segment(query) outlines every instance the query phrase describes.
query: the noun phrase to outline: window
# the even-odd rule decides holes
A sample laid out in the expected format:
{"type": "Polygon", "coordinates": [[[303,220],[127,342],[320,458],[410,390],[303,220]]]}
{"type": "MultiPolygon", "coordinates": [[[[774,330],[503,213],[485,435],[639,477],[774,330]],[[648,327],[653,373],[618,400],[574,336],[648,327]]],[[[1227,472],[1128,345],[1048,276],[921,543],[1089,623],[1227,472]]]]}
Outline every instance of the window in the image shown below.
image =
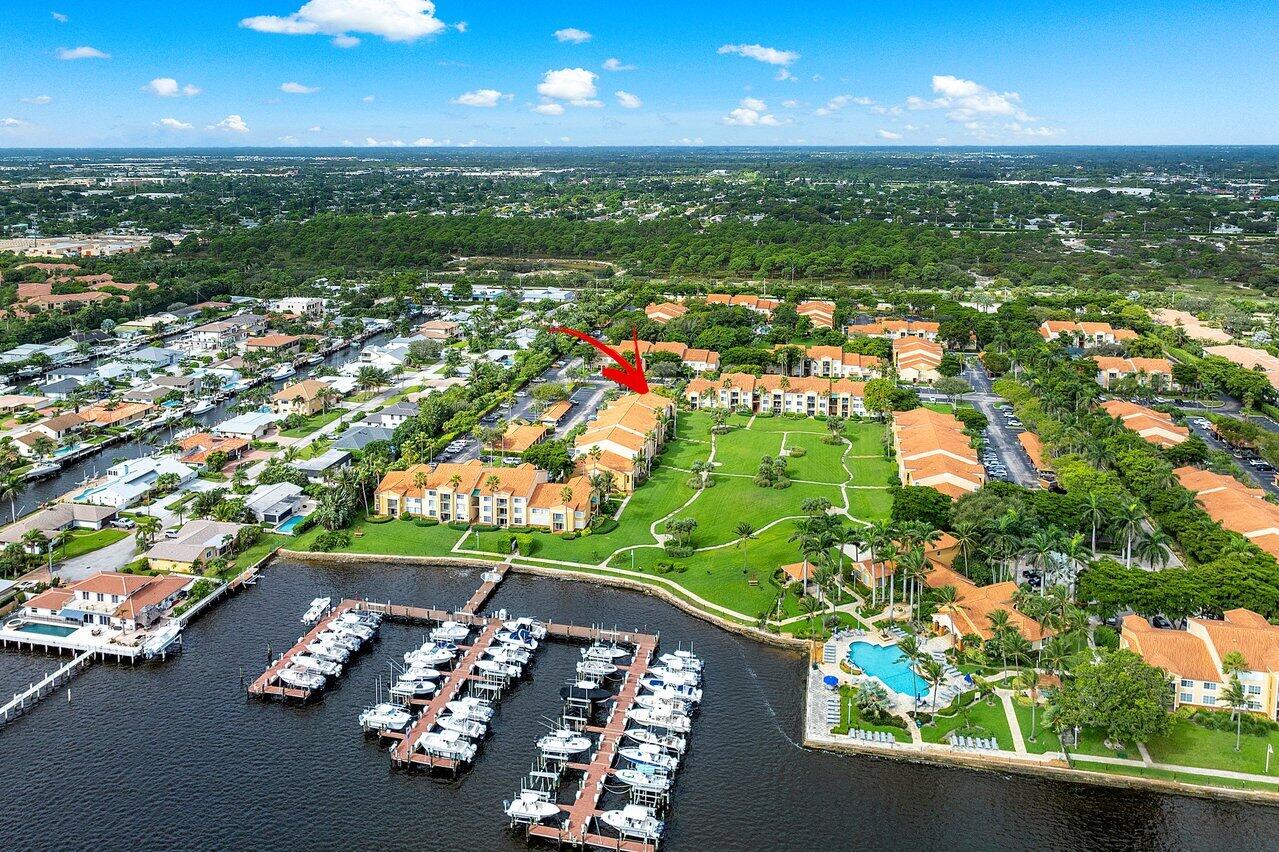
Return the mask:
{"type": "Polygon", "coordinates": [[[1204,691],[1215,691],[1217,686],[1216,682],[1204,682],[1204,691]]]}
{"type": "Polygon", "coordinates": [[[1189,688],[1193,687],[1193,681],[1188,679],[1180,679],[1180,686],[1185,688],[1189,688]]]}
{"type": "Polygon", "coordinates": [[[1210,706],[1215,705],[1216,700],[1214,696],[1209,695],[1204,697],[1203,704],[1210,706]]]}
{"type": "Polygon", "coordinates": [[[1179,696],[1179,701],[1183,703],[1189,703],[1193,702],[1193,697],[1191,693],[1186,692],[1182,692],[1179,696]]]}
{"type": "Polygon", "coordinates": [[[1260,695],[1262,691],[1261,687],[1257,685],[1248,685],[1247,688],[1247,693],[1250,695],[1260,695]]]}

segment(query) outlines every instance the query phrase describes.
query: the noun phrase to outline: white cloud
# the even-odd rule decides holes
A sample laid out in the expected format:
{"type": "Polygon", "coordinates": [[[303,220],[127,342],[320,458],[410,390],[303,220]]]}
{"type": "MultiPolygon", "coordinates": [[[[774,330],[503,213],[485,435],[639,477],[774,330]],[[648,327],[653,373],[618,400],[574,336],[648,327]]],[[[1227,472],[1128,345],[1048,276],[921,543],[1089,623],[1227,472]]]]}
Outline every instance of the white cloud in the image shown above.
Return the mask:
{"type": "Polygon", "coordinates": [[[619,90],[614,93],[619,105],[627,109],[639,109],[642,105],[642,100],[637,96],[622,90],[619,90]]]}
{"type": "Polygon", "coordinates": [[[320,87],[308,86],[295,81],[289,81],[281,84],[279,88],[281,92],[292,94],[298,94],[302,95],[313,94],[320,91],[320,87]]]}
{"type": "Polygon", "coordinates": [[[560,103],[549,102],[537,105],[533,108],[535,112],[544,115],[556,116],[561,115],[566,111],[560,103]]]}
{"type": "Polygon", "coordinates": [[[141,89],[161,97],[175,97],[180,95],[191,97],[200,94],[202,90],[197,86],[190,84],[181,87],[175,78],[162,77],[153,79],[141,89]]]}
{"type": "Polygon", "coordinates": [[[346,49],[357,47],[362,43],[358,37],[347,34],[340,34],[331,38],[331,44],[336,47],[346,49]]]}
{"type": "Polygon", "coordinates": [[[756,98],[748,98],[741,100],[739,107],[732,110],[722,118],[722,122],[727,125],[740,126],[778,126],[790,120],[782,121],[775,116],[766,112],[767,107],[764,102],[756,98]]]}
{"type": "Polygon", "coordinates": [[[997,92],[981,84],[949,75],[933,75],[932,80],[932,90],[936,97],[929,99],[912,96],[908,98],[906,104],[909,109],[916,110],[945,109],[949,120],[964,123],[983,118],[998,116],[1027,121],[1034,120],[1021,105],[1020,95],[1015,92],[997,92]]]}
{"type": "Polygon", "coordinates": [[[894,140],[898,140],[902,138],[900,133],[898,133],[884,129],[877,130],[877,135],[882,139],[891,141],[894,140]]]}
{"type": "Polygon", "coordinates": [[[1044,126],[1029,126],[1014,122],[1007,125],[1005,129],[1017,136],[1046,138],[1055,136],[1061,133],[1061,130],[1044,126]]]}
{"type": "Polygon", "coordinates": [[[248,133],[249,129],[243,118],[237,114],[230,114],[215,125],[211,125],[209,129],[238,133],[248,133]]]}
{"type": "Polygon", "coordinates": [[[612,72],[623,72],[636,70],[636,66],[632,64],[625,64],[615,57],[609,57],[602,65],[604,70],[612,72]]]}
{"type": "Polygon", "coordinates": [[[468,22],[464,21],[459,21],[452,25],[456,31],[460,33],[466,33],[469,28],[468,22]]]}
{"type": "Polygon", "coordinates": [[[554,37],[560,42],[565,42],[577,44],[588,42],[594,37],[590,32],[578,28],[570,27],[561,29],[554,31],[554,37]]]}
{"type": "Polygon", "coordinates": [[[110,59],[110,55],[102,51],[90,46],[80,46],[73,48],[60,48],[57,52],[57,58],[61,60],[68,61],[86,59],[110,59]]]}
{"type": "Polygon", "coordinates": [[[193,125],[175,118],[169,117],[165,117],[156,122],[156,126],[166,130],[179,131],[184,131],[193,129],[193,125]]]}
{"type": "Polygon", "coordinates": [[[537,92],[545,98],[564,101],[579,107],[598,107],[603,105],[596,98],[596,90],[595,81],[598,75],[591,71],[581,68],[565,68],[545,72],[542,82],[537,85],[537,92]]]}
{"type": "Polygon", "coordinates": [[[21,102],[33,105],[45,105],[52,102],[53,98],[51,96],[42,94],[37,96],[20,98],[21,102]]]}
{"type": "Polygon", "coordinates": [[[21,127],[26,126],[27,122],[17,118],[11,117],[0,119],[0,127],[11,129],[15,129],[21,127]]]}
{"type": "Polygon", "coordinates": [[[308,128],[308,132],[313,133],[317,133],[322,132],[323,128],[319,125],[315,125],[308,128]]]}
{"type": "Polygon", "coordinates": [[[788,66],[800,58],[800,54],[793,51],[781,50],[756,44],[724,44],[717,51],[720,55],[733,54],[749,58],[772,65],[788,66]]]}
{"type": "Polygon", "coordinates": [[[872,99],[863,96],[859,97],[846,94],[843,94],[830,98],[825,105],[814,111],[814,114],[820,116],[826,116],[843,109],[848,106],[854,104],[864,106],[872,106],[874,102],[872,99]]]}
{"type": "Polygon", "coordinates": [[[779,69],[774,78],[779,81],[783,81],[798,82],[798,78],[787,68],[784,67],[779,69]]]}
{"type": "MultiPolygon", "coordinates": [[[[310,0],[288,16],[262,15],[245,18],[240,21],[240,26],[262,32],[291,35],[329,35],[340,39],[349,38],[353,32],[379,36],[388,41],[409,42],[439,33],[447,26],[435,16],[435,4],[429,0],[310,0]]],[[[341,47],[354,46],[348,42],[336,42],[341,47]]]]}
{"type": "Polygon", "coordinates": [[[452,103],[466,106],[488,108],[496,107],[499,101],[504,97],[503,93],[495,89],[480,89],[464,93],[453,99],[452,103]]]}
{"type": "Polygon", "coordinates": [[[277,141],[283,144],[290,145],[296,144],[298,140],[294,135],[290,135],[279,136],[277,141]]]}
{"type": "Polygon", "coordinates": [[[363,97],[361,102],[368,103],[372,103],[376,99],[374,95],[370,94],[363,97]]]}
{"type": "Polygon", "coordinates": [[[801,107],[801,102],[797,100],[793,99],[789,99],[782,102],[782,107],[789,109],[795,109],[801,107]]]}
{"type": "Polygon", "coordinates": [[[66,14],[54,11],[50,13],[54,21],[60,23],[65,23],[70,19],[66,14]]]}
{"type": "Polygon", "coordinates": [[[405,147],[405,143],[400,139],[379,140],[373,137],[366,137],[365,141],[365,145],[371,147],[405,147]]]}

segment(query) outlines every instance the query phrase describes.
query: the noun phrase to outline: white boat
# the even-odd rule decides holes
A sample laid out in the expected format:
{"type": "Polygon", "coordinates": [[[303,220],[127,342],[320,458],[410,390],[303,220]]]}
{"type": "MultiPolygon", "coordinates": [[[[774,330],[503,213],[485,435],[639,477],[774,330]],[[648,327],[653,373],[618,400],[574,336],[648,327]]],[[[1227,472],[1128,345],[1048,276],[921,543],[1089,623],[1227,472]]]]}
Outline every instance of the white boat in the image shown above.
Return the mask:
{"type": "Polygon", "coordinates": [[[688,670],[700,672],[703,670],[703,661],[688,651],[678,650],[674,652],[661,654],[658,659],[660,663],[670,668],[688,670]]]}
{"type": "Polygon", "coordinates": [[[546,624],[528,617],[522,617],[516,619],[503,621],[503,627],[510,632],[515,632],[523,630],[532,635],[532,637],[540,641],[546,637],[547,633],[546,624]]]}
{"type": "Polygon", "coordinates": [[[470,626],[454,621],[445,621],[438,627],[431,630],[429,635],[432,640],[458,642],[466,639],[470,632],[470,626]]]}
{"type": "Polygon", "coordinates": [[[383,617],[382,613],[364,610],[347,610],[340,615],[340,620],[357,622],[368,626],[375,629],[382,623],[383,617]]]}
{"type": "Polygon", "coordinates": [[[342,672],[342,666],[338,662],[307,654],[296,654],[291,661],[291,665],[300,668],[316,672],[329,677],[336,677],[342,672]]]}
{"type": "Polygon", "coordinates": [[[632,707],[627,712],[627,718],[645,726],[661,728],[677,733],[687,733],[691,727],[691,721],[688,716],[680,714],[665,713],[642,707],[632,707]]]}
{"type": "Polygon", "coordinates": [[[592,747],[592,741],[587,737],[567,729],[554,730],[538,739],[537,745],[544,755],[553,758],[566,759],[572,755],[579,754],[588,750],[592,747]]]}
{"type": "Polygon", "coordinates": [[[505,804],[505,812],[514,822],[537,823],[560,812],[560,807],[547,799],[545,794],[532,790],[523,790],[518,798],[505,804]]]}
{"type": "Polygon", "coordinates": [[[337,644],[316,639],[306,646],[305,650],[314,656],[340,663],[344,663],[349,659],[350,653],[349,649],[337,644]]]}
{"type": "Polygon", "coordinates": [[[453,731],[441,731],[424,733],[418,740],[418,746],[430,754],[463,762],[469,762],[474,759],[477,752],[477,746],[457,732],[453,731]]]}
{"type": "Polygon", "coordinates": [[[645,728],[627,728],[624,733],[625,737],[635,742],[657,746],[674,753],[679,754],[685,753],[686,745],[686,739],[676,734],[660,734],[655,731],[645,728]]]}
{"type": "Polygon", "coordinates": [[[538,647],[538,641],[527,631],[522,629],[514,631],[499,631],[495,636],[495,640],[501,644],[524,649],[530,651],[535,651],[538,647]]]}
{"type": "Polygon", "coordinates": [[[333,620],[330,624],[330,628],[338,632],[354,635],[365,641],[369,641],[376,635],[377,629],[355,618],[348,618],[344,615],[333,620]]]}
{"type": "Polygon", "coordinates": [[[683,685],[672,685],[656,678],[646,678],[641,681],[641,687],[653,696],[659,699],[671,701],[682,701],[692,703],[700,703],[703,693],[701,688],[683,685]]]}
{"type": "Polygon", "coordinates": [[[458,652],[456,647],[450,643],[438,643],[404,653],[404,661],[411,666],[436,666],[453,660],[458,652]]]}
{"type": "Polygon", "coordinates": [[[469,738],[478,739],[485,735],[487,727],[484,723],[448,714],[444,714],[437,718],[438,726],[447,731],[454,731],[469,738]]]}
{"type": "Polygon", "coordinates": [[[332,601],[331,597],[320,597],[313,600],[310,606],[301,619],[301,623],[311,625],[317,623],[327,610],[332,601]]]}
{"type": "Polygon", "coordinates": [[[669,789],[671,785],[671,777],[664,772],[658,771],[651,772],[640,769],[632,768],[616,770],[612,773],[618,780],[636,789],[651,792],[663,792],[669,789]]]}
{"type": "Polygon", "coordinates": [[[659,679],[671,685],[699,686],[701,680],[700,675],[696,672],[684,670],[674,670],[664,666],[655,666],[648,669],[647,676],[659,679]]]}
{"type": "Polygon", "coordinates": [[[640,707],[666,713],[676,713],[682,715],[688,715],[691,708],[691,703],[682,700],[661,698],[648,693],[635,696],[634,703],[640,707]]]}
{"type": "Polygon", "coordinates": [[[302,364],[311,365],[317,364],[323,361],[323,356],[318,354],[312,354],[302,358],[302,364]]]}
{"type": "Polygon", "coordinates": [[[495,711],[494,705],[489,701],[471,696],[447,702],[445,708],[450,713],[455,716],[485,723],[491,721],[495,711]]]}
{"type": "Polygon", "coordinates": [[[625,837],[632,837],[647,840],[655,840],[659,838],[664,828],[664,823],[656,817],[653,809],[640,805],[627,805],[620,809],[604,811],[599,815],[599,819],[625,837]]]}
{"type": "Polygon", "coordinates": [[[490,659],[481,659],[475,662],[475,667],[482,672],[493,675],[510,678],[518,678],[523,670],[520,666],[514,664],[500,663],[490,659]]]}
{"type": "Polygon", "coordinates": [[[619,755],[634,764],[652,766],[670,772],[678,768],[679,757],[669,753],[660,747],[649,744],[641,744],[636,746],[624,747],[618,750],[619,755]]]}
{"type": "Polygon", "coordinates": [[[445,676],[445,672],[435,668],[427,666],[419,666],[415,665],[409,667],[401,676],[406,678],[415,677],[431,679],[438,679],[445,676]]]}
{"type": "Polygon", "coordinates": [[[631,652],[612,644],[600,643],[595,643],[582,651],[582,656],[587,659],[591,659],[609,661],[629,656],[631,652]]]}
{"type": "Polygon", "coordinates": [[[361,648],[363,644],[362,640],[352,635],[331,630],[325,630],[318,634],[315,641],[322,642],[346,649],[349,653],[353,653],[361,648]]]}
{"type": "Polygon", "coordinates": [[[278,381],[286,379],[296,374],[296,369],[290,364],[282,364],[277,367],[269,374],[269,378],[274,381],[278,381]]]}
{"type": "Polygon", "coordinates": [[[433,679],[422,677],[416,677],[410,678],[400,677],[390,689],[391,695],[402,700],[428,697],[438,690],[438,685],[433,679]]]}
{"type": "Polygon", "coordinates": [[[205,413],[212,410],[214,407],[214,403],[208,400],[201,399],[191,409],[189,413],[193,415],[197,415],[205,413]]]}
{"type": "Polygon", "coordinates": [[[372,707],[368,708],[361,712],[358,718],[362,730],[367,731],[388,732],[401,732],[407,729],[412,720],[412,716],[400,706],[392,703],[380,703],[372,707]]]}
{"type": "Polygon", "coordinates": [[[495,647],[491,646],[484,651],[484,656],[500,663],[522,665],[527,664],[531,658],[531,652],[511,646],[503,646],[495,647]]]}
{"type": "Polygon", "coordinates": [[[325,675],[299,668],[284,668],[278,674],[279,680],[287,686],[307,690],[313,690],[322,688],[326,682],[325,675]]]}
{"type": "Polygon", "coordinates": [[[579,675],[587,677],[599,678],[608,677],[614,674],[618,671],[618,667],[614,664],[603,660],[593,659],[585,659],[577,664],[576,669],[579,675]]]}

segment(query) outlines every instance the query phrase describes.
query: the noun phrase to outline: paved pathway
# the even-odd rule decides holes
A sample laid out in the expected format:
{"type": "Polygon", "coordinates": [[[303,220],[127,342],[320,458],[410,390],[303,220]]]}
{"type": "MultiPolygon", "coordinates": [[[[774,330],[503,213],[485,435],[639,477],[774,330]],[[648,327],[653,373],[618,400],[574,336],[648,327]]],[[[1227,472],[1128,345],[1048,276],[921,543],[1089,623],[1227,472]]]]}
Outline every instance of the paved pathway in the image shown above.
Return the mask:
{"type": "Polygon", "coordinates": [[[1007,690],[997,689],[996,694],[1000,697],[1012,737],[1014,749],[1018,754],[1026,754],[1027,750],[1019,722],[1016,715],[1011,692],[1007,690]]]}
{"type": "Polygon", "coordinates": [[[64,561],[55,566],[57,575],[65,582],[72,582],[80,580],[100,571],[113,571],[119,569],[134,559],[137,554],[135,537],[131,534],[124,538],[105,547],[64,561]]]}

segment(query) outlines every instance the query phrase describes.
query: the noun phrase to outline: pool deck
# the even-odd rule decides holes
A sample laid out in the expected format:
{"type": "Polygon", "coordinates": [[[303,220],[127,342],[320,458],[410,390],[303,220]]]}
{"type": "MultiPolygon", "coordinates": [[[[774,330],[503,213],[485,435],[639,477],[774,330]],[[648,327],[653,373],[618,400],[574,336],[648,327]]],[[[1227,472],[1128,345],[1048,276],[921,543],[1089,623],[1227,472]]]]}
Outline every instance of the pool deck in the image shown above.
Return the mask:
{"type": "Polygon", "coordinates": [[[145,658],[145,645],[148,634],[135,632],[130,633],[102,625],[89,625],[77,626],[70,634],[63,635],[16,629],[10,625],[22,622],[51,623],[44,619],[35,619],[18,616],[10,618],[0,625],[0,647],[6,647],[50,653],[80,654],[88,651],[99,657],[131,662],[145,658]]]}

